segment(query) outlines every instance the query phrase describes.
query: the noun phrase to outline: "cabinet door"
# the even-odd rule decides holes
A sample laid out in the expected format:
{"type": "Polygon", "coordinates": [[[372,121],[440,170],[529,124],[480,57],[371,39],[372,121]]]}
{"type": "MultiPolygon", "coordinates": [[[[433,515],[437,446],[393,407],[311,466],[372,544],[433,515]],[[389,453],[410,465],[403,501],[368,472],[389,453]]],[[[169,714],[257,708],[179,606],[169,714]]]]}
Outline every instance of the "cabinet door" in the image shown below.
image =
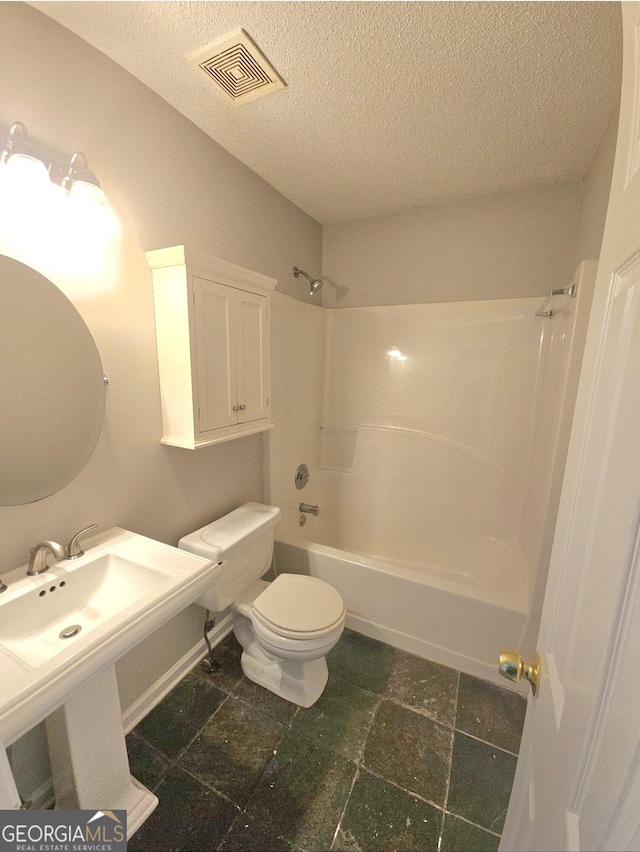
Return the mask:
{"type": "Polygon", "coordinates": [[[200,434],[237,423],[236,401],[237,395],[236,372],[235,319],[235,304],[237,291],[217,283],[193,277],[194,306],[195,355],[197,378],[197,414],[200,434]]]}
{"type": "Polygon", "coordinates": [[[260,295],[236,290],[238,299],[237,378],[238,400],[238,423],[244,423],[269,418],[269,335],[267,311],[267,298],[260,295]]]}

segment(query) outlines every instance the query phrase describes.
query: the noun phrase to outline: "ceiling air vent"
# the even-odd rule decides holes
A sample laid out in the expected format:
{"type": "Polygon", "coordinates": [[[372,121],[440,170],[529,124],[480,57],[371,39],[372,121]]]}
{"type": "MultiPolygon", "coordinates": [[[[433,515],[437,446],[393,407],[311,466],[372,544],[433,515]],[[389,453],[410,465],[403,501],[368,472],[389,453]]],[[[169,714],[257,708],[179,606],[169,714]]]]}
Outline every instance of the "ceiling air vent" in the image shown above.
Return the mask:
{"type": "Polygon", "coordinates": [[[285,83],[244,30],[239,29],[213,43],[204,51],[190,61],[199,67],[216,86],[221,91],[235,103],[243,104],[276,91],[285,87],[285,83]]]}

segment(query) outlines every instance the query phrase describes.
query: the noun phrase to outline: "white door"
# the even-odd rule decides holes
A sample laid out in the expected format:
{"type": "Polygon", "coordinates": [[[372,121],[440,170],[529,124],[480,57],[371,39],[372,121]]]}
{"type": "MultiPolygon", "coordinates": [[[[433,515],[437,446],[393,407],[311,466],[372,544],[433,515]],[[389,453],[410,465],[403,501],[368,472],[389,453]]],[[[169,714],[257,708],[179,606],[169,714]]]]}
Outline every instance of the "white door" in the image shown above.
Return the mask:
{"type": "Polygon", "coordinates": [[[195,356],[197,376],[197,421],[199,434],[237,423],[236,344],[236,290],[214,282],[195,277],[192,282],[194,298],[195,356]]]}
{"type": "Polygon", "coordinates": [[[269,386],[268,377],[270,358],[267,343],[268,339],[267,328],[267,297],[247,292],[237,291],[238,302],[237,307],[238,315],[237,364],[238,422],[245,423],[267,418],[269,414],[267,392],[269,386]]]}
{"type": "Polygon", "coordinates": [[[640,44],[640,5],[623,2],[624,62],[621,113],[613,183],[569,451],[539,639],[543,676],[539,698],[531,698],[512,798],[500,848],[504,850],[639,850],[640,846],[640,527],[640,68],[636,47],[640,44]]]}

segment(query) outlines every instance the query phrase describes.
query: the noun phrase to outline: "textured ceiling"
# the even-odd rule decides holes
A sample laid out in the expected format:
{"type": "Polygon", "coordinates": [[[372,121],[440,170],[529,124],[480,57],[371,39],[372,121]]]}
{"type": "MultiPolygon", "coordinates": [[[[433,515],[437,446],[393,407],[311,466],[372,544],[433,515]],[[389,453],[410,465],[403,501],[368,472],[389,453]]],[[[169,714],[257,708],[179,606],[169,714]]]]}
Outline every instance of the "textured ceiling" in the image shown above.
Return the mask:
{"type": "Polygon", "coordinates": [[[604,2],[32,2],[34,6],[79,35],[128,70],[296,204],[325,224],[468,196],[583,178],[619,95],[621,32],[619,3],[604,2]],[[211,42],[241,26],[250,34],[287,83],[285,90],[240,107],[228,102],[188,60],[211,42]]]}

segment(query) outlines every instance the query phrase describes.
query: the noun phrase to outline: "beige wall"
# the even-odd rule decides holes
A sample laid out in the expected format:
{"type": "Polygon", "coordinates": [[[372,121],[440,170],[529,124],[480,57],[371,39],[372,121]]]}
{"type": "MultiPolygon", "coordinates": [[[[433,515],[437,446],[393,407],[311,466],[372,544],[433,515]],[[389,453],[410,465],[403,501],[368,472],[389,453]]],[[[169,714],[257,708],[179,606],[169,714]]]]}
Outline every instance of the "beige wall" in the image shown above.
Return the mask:
{"type": "MultiPolygon", "coordinates": [[[[65,541],[83,526],[97,522],[103,530],[116,524],[174,545],[181,535],[249,500],[263,499],[263,438],[259,435],[192,452],[160,445],[161,423],[151,279],[143,251],[186,241],[196,248],[277,278],[279,290],[307,300],[306,291],[290,274],[294,264],[319,270],[321,261],[321,227],[135,79],[82,40],[27,5],[2,2],[0,6],[0,126],[7,127],[13,120],[25,121],[32,139],[66,154],[83,149],[123,224],[120,259],[113,258],[113,276],[98,296],[89,290],[73,300],[95,337],[110,382],[104,427],[96,452],[78,478],[54,496],[30,505],[0,508],[1,574],[26,562],[30,547],[45,537],[65,541]]],[[[180,619],[181,631],[172,630],[170,643],[159,640],[148,646],[148,664],[127,671],[126,660],[120,667],[123,694],[130,700],[185,653],[201,637],[202,611],[195,607],[180,619]]],[[[15,381],[26,385],[28,377],[17,375],[15,381]]]]}
{"type": "Polygon", "coordinates": [[[323,292],[323,305],[327,308],[513,298],[546,294],[552,287],[563,286],[573,271],[574,245],[580,198],[581,181],[564,184],[494,195],[443,205],[415,209],[367,219],[325,226],[323,230],[323,276],[327,282],[323,292]]]}
{"type": "Polygon", "coordinates": [[[323,306],[332,308],[509,298],[544,295],[554,286],[565,286],[579,262],[599,255],[608,201],[617,134],[618,110],[613,113],[584,181],[575,182],[489,196],[323,226],[323,306]]]}
{"type": "Polygon", "coordinates": [[[593,159],[587,174],[582,182],[582,187],[575,255],[575,266],[584,259],[599,257],[610,192],[616,146],[619,115],[619,109],[615,109],[593,159]]]}

